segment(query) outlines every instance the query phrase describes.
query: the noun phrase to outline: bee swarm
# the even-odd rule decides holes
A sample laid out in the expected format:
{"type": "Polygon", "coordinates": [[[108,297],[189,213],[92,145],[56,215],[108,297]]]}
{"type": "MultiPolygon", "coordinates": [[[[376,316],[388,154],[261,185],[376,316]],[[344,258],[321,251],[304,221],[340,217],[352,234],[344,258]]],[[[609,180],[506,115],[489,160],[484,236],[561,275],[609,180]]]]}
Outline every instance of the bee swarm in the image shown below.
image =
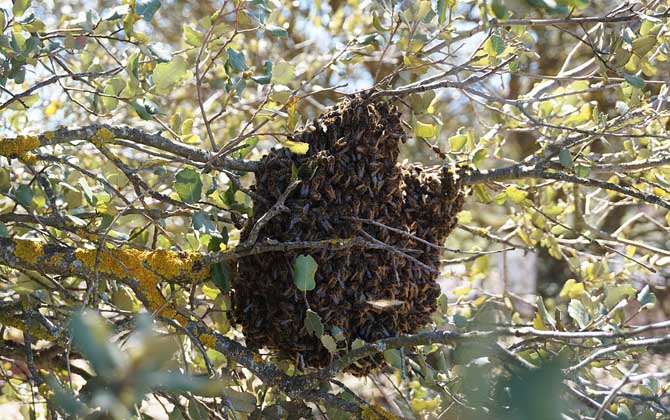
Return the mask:
{"type": "MultiPolygon", "coordinates": [[[[306,331],[304,320],[307,308],[318,313],[328,333],[333,326],[341,329],[346,340],[338,344],[341,348],[359,338],[368,342],[415,331],[429,322],[440,292],[436,279],[440,250],[376,224],[362,222],[356,219],[367,219],[404,231],[435,244],[441,244],[456,224],[456,214],[461,210],[464,198],[460,183],[450,168],[429,170],[419,165],[398,165],[399,144],[406,139],[397,108],[384,102],[365,103],[360,97],[344,101],[318,118],[315,124],[316,129],[295,134],[294,140],[310,144],[306,155],[297,155],[285,148],[269,151],[256,175],[255,192],[268,202],[254,201],[254,215],[241,234],[241,241],[245,240],[257,220],[268,211],[296,176],[303,181],[286,199],[285,204],[290,210],[274,217],[262,229],[257,239],[283,242],[372,237],[401,251],[353,248],[337,251],[311,249],[260,254],[239,259],[238,274],[233,282],[233,304],[235,321],[243,326],[247,345],[253,348],[265,347],[291,357],[300,355],[307,366],[321,367],[329,363],[331,357],[318,338],[306,331]],[[292,264],[295,256],[309,253],[318,263],[315,289],[307,292],[298,290],[293,281],[292,264]],[[403,302],[386,308],[368,303],[382,300],[403,302]],[[408,255],[436,270],[429,271],[401,253],[408,255]]],[[[349,369],[352,373],[364,374],[384,363],[382,356],[365,359],[349,369]]]]}

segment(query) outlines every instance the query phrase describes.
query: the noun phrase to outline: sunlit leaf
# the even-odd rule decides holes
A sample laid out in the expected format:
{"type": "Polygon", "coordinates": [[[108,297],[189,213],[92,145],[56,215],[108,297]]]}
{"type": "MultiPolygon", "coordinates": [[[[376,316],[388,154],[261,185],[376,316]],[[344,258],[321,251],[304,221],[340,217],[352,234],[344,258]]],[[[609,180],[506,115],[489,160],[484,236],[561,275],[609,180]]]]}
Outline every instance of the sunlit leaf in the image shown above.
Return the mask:
{"type": "Polygon", "coordinates": [[[295,67],[285,61],[280,61],[272,66],[272,80],[277,83],[282,84],[287,84],[294,80],[295,74],[295,67]]]}
{"type": "Polygon", "coordinates": [[[161,6],[161,0],[135,0],[135,11],[137,15],[142,17],[143,19],[147,21],[151,20],[154,15],[161,6]]]}
{"type": "Polygon", "coordinates": [[[288,148],[292,152],[296,154],[306,154],[309,150],[309,144],[304,142],[300,142],[288,140],[283,142],[284,146],[288,148]]]}
{"type": "Polygon", "coordinates": [[[414,133],[416,137],[430,138],[435,137],[437,133],[437,126],[429,124],[425,124],[419,121],[416,121],[414,129],[414,133]]]}
{"type": "Polygon", "coordinates": [[[157,88],[158,92],[166,92],[185,76],[188,66],[185,59],[180,56],[175,56],[170,62],[158,64],[153,73],[153,80],[157,88]]]}
{"type": "Polygon", "coordinates": [[[195,203],[200,200],[202,193],[202,186],[203,186],[200,174],[193,169],[188,168],[180,171],[176,174],[175,190],[183,201],[190,203],[195,203]]]}
{"type": "Polygon", "coordinates": [[[315,289],[316,285],[315,280],[315,276],[318,266],[314,258],[310,255],[298,255],[293,262],[293,278],[295,286],[301,291],[310,291],[315,289]]]}

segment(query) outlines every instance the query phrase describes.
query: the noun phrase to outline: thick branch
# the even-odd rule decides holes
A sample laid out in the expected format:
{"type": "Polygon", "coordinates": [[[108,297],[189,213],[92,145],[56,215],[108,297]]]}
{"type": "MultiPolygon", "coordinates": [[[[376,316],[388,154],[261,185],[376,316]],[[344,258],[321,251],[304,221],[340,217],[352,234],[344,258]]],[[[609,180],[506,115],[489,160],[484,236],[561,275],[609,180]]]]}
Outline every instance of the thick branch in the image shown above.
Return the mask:
{"type": "Polygon", "coordinates": [[[564,172],[549,171],[543,167],[534,165],[528,165],[521,163],[501,168],[481,171],[476,171],[462,175],[464,185],[469,185],[526,178],[550,179],[599,188],[620,193],[626,196],[632,197],[651,204],[670,209],[670,201],[664,199],[656,195],[643,192],[636,189],[609,182],[591,178],[587,178],[581,177],[564,172]]]}
{"type": "MultiPolygon", "coordinates": [[[[114,138],[120,138],[168,152],[199,163],[208,163],[214,155],[206,150],[170,140],[157,133],[152,134],[140,129],[124,126],[113,126],[105,124],[95,124],[75,129],[62,128],[39,135],[40,145],[50,145],[63,143],[76,140],[100,141],[111,133],[114,138]]],[[[218,157],[214,162],[216,167],[239,171],[252,172],[258,168],[258,162],[222,157],[218,157]]]]}

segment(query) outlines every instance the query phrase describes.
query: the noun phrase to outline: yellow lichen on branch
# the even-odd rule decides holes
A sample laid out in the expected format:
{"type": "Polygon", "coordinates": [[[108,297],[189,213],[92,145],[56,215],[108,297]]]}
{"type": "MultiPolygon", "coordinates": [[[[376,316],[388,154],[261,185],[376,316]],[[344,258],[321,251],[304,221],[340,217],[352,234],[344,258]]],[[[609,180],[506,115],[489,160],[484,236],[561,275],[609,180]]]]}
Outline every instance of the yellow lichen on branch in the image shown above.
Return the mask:
{"type": "Polygon", "coordinates": [[[216,346],[217,339],[216,338],[213,334],[209,334],[203,333],[198,336],[198,338],[203,345],[207,348],[215,348],[216,346]]]}
{"type": "Polygon", "coordinates": [[[362,411],[361,414],[361,418],[364,420],[402,420],[402,418],[389,413],[376,405],[373,409],[367,406],[361,405],[360,407],[362,411]]]}
{"type": "Polygon", "coordinates": [[[114,139],[115,137],[114,133],[106,127],[103,127],[96,131],[91,138],[91,142],[95,145],[99,147],[105,143],[110,141],[114,139]]]}
{"type": "Polygon", "coordinates": [[[21,135],[14,138],[0,138],[0,155],[10,158],[23,158],[30,161],[31,159],[29,152],[41,146],[41,143],[38,136],[25,136],[21,135]]]}
{"type": "Polygon", "coordinates": [[[174,318],[182,324],[186,322],[185,318],[177,314],[175,310],[168,307],[158,287],[161,281],[173,280],[179,277],[189,277],[194,281],[200,281],[210,277],[210,268],[206,266],[196,268],[196,264],[200,258],[200,254],[184,252],[179,253],[163,249],[148,251],[129,248],[99,250],[93,249],[76,249],[75,254],[76,258],[90,271],[96,271],[96,254],[97,256],[97,269],[99,273],[111,275],[120,279],[136,279],[151,311],[158,312],[162,315],[174,318]]]}
{"type": "MultiPolygon", "coordinates": [[[[163,316],[170,317],[184,325],[188,321],[168,305],[159,288],[161,282],[186,279],[196,282],[208,279],[212,273],[209,265],[202,264],[202,256],[194,252],[178,252],[162,249],[148,251],[131,248],[120,248],[110,249],[78,248],[73,251],[75,260],[69,264],[76,269],[76,264],[90,272],[97,272],[104,276],[110,276],[119,280],[135,280],[138,294],[142,295],[148,309],[163,316]]],[[[70,251],[47,252],[45,241],[13,238],[13,254],[19,260],[30,265],[30,269],[44,270],[46,274],[52,269],[64,263],[66,254],[70,251]]]]}
{"type": "Polygon", "coordinates": [[[36,264],[38,259],[43,253],[44,242],[36,240],[22,239],[14,239],[14,255],[21,260],[26,261],[32,264],[36,264]]]}

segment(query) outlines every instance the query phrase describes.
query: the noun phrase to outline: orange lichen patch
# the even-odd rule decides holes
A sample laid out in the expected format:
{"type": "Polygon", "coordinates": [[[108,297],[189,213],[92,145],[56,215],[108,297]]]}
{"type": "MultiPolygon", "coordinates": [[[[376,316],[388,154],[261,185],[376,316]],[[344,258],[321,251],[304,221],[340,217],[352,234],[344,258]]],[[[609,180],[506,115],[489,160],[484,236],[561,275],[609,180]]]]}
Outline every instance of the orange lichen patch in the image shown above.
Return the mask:
{"type": "Polygon", "coordinates": [[[374,406],[374,410],[367,406],[361,405],[361,416],[363,420],[402,420],[402,418],[389,413],[385,410],[377,406],[374,406]]]}
{"type": "Polygon", "coordinates": [[[78,249],[74,252],[76,257],[88,269],[92,271],[96,270],[96,254],[98,259],[97,268],[99,273],[111,275],[120,279],[136,279],[150,310],[175,319],[182,324],[187,322],[186,318],[180,315],[165,304],[165,299],[158,288],[159,283],[164,280],[173,280],[182,276],[188,276],[194,281],[206,280],[210,275],[210,269],[207,265],[196,269],[196,263],[200,260],[200,255],[195,253],[181,253],[165,250],[148,251],[125,248],[123,249],[106,249],[99,252],[95,249],[78,249]]]}
{"type": "Polygon", "coordinates": [[[217,341],[215,336],[211,334],[200,334],[198,337],[200,341],[205,347],[210,348],[214,348],[216,347],[216,343],[217,341]]]}
{"type": "Polygon", "coordinates": [[[9,158],[13,158],[21,156],[30,151],[40,146],[41,144],[38,136],[18,136],[15,138],[0,138],[0,155],[5,156],[9,158]]]}
{"type": "Polygon", "coordinates": [[[36,264],[39,257],[43,255],[44,242],[42,241],[26,239],[14,238],[14,255],[21,260],[26,261],[32,264],[36,264]]]}
{"type": "Polygon", "coordinates": [[[94,145],[99,146],[103,145],[104,143],[114,139],[115,137],[113,132],[107,128],[104,127],[98,130],[97,130],[95,134],[91,137],[91,141],[94,145]]]}

